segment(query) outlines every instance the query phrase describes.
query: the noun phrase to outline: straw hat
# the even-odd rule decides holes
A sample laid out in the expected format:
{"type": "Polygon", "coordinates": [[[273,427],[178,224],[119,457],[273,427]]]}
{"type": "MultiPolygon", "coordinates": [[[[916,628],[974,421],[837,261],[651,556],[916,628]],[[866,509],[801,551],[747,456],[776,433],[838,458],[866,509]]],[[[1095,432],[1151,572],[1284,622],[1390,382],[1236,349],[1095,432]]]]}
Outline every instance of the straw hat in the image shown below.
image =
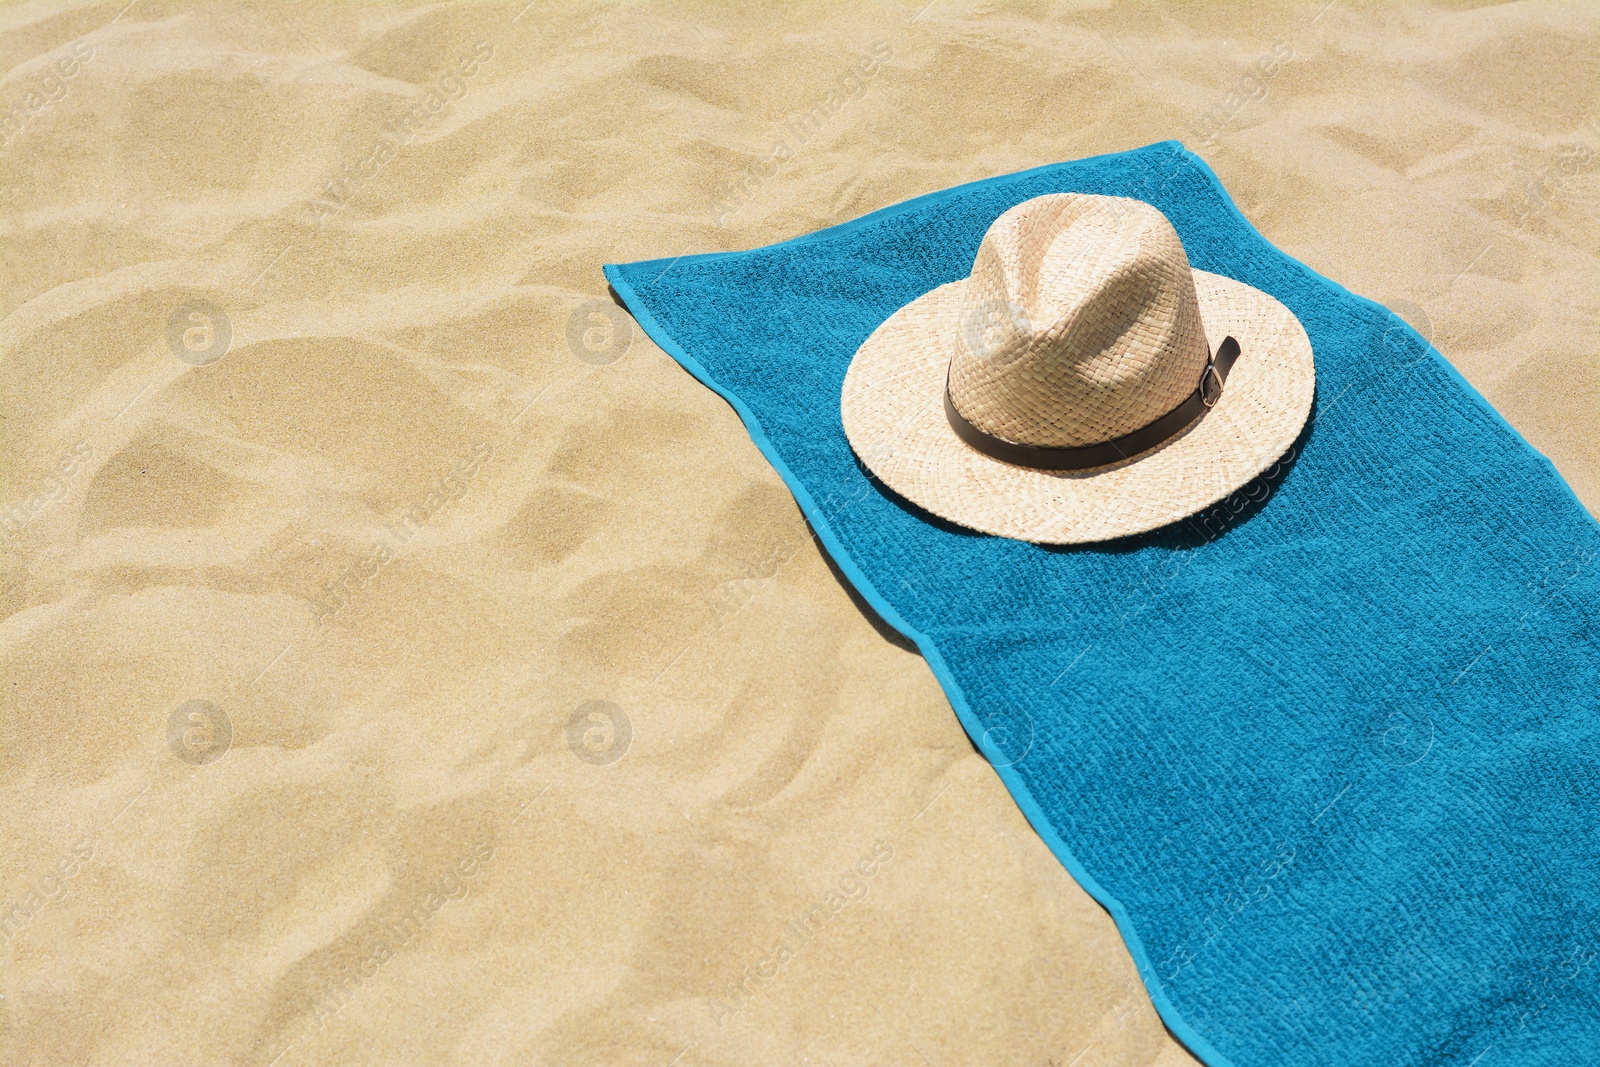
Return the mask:
{"type": "Polygon", "coordinates": [[[1037,543],[1085,543],[1140,533],[1180,520],[1233,493],[1289,450],[1308,416],[1314,389],[1313,354],[1306,332],[1293,314],[1273,297],[1237,281],[1191,268],[1175,229],[1157,209],[1136,199],[1056,193],[1027,201],[1001,214],[983,237],[969,278],[939,287],[898,310],[860,346],[844,379],[841,412],[846,436],[863,463],[890,488],[933,514],[974,530],[1037,543]]]}

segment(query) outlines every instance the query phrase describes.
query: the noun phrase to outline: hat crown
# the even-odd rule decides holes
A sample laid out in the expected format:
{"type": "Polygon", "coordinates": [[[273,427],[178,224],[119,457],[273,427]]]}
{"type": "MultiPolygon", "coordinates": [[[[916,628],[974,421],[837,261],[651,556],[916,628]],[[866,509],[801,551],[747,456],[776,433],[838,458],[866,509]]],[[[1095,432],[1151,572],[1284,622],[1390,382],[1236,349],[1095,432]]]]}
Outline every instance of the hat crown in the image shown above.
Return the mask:
{"type": "Polygon", "coordinates": [[[1138,200],[1082,194],[1051,194],[1023,202],[1002,214],[985,233],[965,289],[949,374],[950,401],[967,421],[984,432],[1019,444],[1062,449],[1097,444],[1134,432],[1172,410],[1195,390],[1209,357],[1193,277],[1178,234],[1160,211],[1138,200]]]}

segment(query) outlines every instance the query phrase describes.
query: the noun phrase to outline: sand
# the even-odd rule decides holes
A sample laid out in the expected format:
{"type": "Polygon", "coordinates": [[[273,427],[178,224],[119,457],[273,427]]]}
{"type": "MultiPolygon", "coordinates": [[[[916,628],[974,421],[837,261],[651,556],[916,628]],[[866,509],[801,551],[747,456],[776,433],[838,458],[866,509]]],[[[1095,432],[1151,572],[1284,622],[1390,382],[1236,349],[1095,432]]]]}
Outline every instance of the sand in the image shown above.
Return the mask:
{"type": "Polygon", "coordinates": [[[207,4],[114,1],[0,9],[3,236],[3,817],[3,1059],[6,1064],[1180,1064],[1192,1061],[1159,1025],[1112,923],[1048,853],[961,731],[924,662],[851,598],[731,410],[605,306],[601,263],[762,245],[963,181],[1177,137],[1205,156],[1255,225],[1289,254],[1411,319],[1600,511],[1600,219],[1600,16],[1586,4],[1241,4],[1171,11],[1148,4],[791,6],[743,14],[722,6],[207,4]]]}

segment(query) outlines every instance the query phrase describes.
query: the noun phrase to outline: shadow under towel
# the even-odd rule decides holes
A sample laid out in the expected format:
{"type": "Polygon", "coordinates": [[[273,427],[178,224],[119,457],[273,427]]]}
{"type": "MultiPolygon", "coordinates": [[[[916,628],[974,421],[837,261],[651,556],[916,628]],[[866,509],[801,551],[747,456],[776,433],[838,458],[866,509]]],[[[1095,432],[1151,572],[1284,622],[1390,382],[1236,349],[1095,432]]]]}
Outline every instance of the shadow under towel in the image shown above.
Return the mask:
{"type": "Polygon", "coordinates": [[[846,575],[884,619],[918,644],[967,730],[1067,870],[1114,916],[1166,1025],[1212,1067],[1569,1067],[1600,1058],[1600,530],[1556,472],[1432,349],[1399,319],[1277,251],[1240,215],[1208,167],[1175,141],[958,186],[769,248],[605,267],[613,288],[655,342],[733,405],[846,575]],[[1307,328],[1317,361],[1317,402],[1300,440],[1284,461],[1230,499],[1183,523],[1123,541],[1056,549],[974,534],[933,518],[874,483],[854,458],[839,421],[840,385],[857,346],[899,306],[968,272],[986,227],[1009,206],[1054,191],[1099,193],[1147,200],[1171,219],[1194,266],[1241,280],[1283,301],[1307,328]]]}

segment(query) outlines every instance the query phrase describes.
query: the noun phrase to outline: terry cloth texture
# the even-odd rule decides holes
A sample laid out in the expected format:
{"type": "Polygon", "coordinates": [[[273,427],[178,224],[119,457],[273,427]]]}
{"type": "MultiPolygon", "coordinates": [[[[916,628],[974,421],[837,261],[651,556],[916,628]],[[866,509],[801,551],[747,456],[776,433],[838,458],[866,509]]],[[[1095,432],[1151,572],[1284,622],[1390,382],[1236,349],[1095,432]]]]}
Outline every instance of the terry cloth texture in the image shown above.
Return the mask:
{"type": "Polygon", "coordinates": [[[935,193],[802,238],[755,250],[606,267],[611,284],[654,341],[734,406],[850,580],[885,618],[921,647],[965,727],[1063,864],[1116,919],[1167,1026],[1208,1064],[1242,1067],[1527,1067],[1594,1062],[1600,1037],[1600,529],[1557,474],[1433,349],[1399,319],[1278,252],[1243,219],[1204,162],[1171,141],[1120,154],[1054,165],[935,193]],[[967,532],[922,513],[867,478],[840,428],[840,385],[857,346],[898,307],[967,273],[987,225],[1012,204],[1049,192],[1091,192],[1144,199],[1169,216],[1194,267],[1239,279],[1283,301],[1306,327],[1316,353],[1318,402],[1290,457],[1220,505],[1174,527],[1115,542],[1055,549],[967,532]]]}

